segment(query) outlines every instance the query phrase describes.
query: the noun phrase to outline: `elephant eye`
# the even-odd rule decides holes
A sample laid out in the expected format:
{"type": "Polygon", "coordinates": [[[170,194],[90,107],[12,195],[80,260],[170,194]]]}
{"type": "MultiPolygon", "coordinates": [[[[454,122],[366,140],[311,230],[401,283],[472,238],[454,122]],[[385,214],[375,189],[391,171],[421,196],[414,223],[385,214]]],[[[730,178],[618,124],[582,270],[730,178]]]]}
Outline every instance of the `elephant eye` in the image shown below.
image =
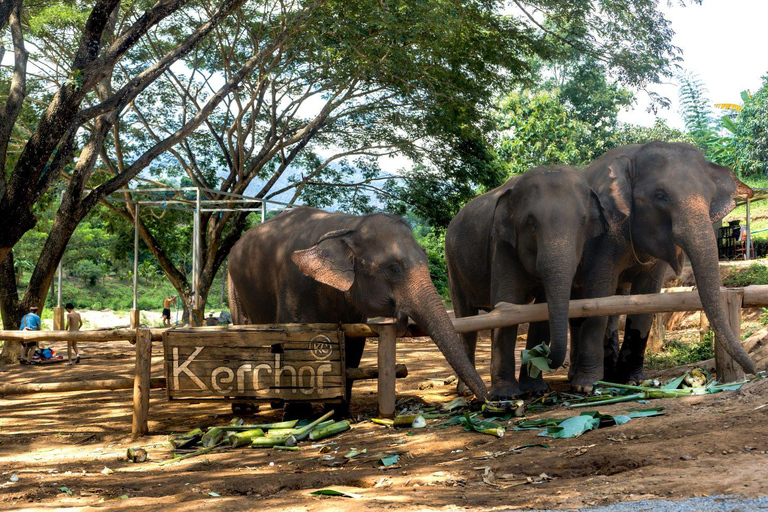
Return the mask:
{"type": "Polygon", "coordinates": [[[583,215],[582,213],[581,223],[582,225],[586,224],[587,219],[587,215],[585,212],[583,215]]]}
{"type": "Polygon", "coordinates": [[[666,202],[668,198],[666,192],[665,192],[661,190],[657,190],[654,195],[654,200],[658,202],[666,202]]]}
{"type": "Polygon", "coordinates": [[[401,270],[400,266],[396,263],[394,263],[389,266],[389,268],[391,273],[394,274],[399,274],[401,270]]]}
{"type": "Polygon", "coordinates": [[[526,224],[531,231],[534,232],[535,232],[535,221],[533,217],[531,216],[530,215],[527,219],[526,224]]]}

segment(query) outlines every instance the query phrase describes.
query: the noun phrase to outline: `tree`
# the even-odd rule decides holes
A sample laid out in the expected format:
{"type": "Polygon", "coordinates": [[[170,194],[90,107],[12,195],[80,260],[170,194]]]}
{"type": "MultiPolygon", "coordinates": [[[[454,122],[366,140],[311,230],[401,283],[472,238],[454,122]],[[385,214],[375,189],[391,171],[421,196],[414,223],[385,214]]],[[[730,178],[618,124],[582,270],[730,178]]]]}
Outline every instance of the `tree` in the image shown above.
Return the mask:
{"type": "MultiPolygon", "coordinates": [[[[535,59],[550,60],[572,48],[600,60],[626,83],[641,85],[660,80],[675,53],[668,24],[651,0],[515,1],[512,14],[499,15],[500,2],[466,0],[450,3],[435,2],[310,0],[281,3],[264,0],[255,3],[164,0],[155,5],[101,0],[92,8],[28,5],[21,0],[9,0],[0,14],[0,28],[9,27],[16,60],[0,125],[0,159],[6,169],[0,195],[0,214],[20,221],[0,235],[0,286],[14,274],[10,249],[35,222],[33,207],[59,178],[66,182],[66,192],[23,299],[5,297],[2,306],[6,325],[14,325],[24,308],[41,300],[74,227],[99,202],[160,159],[163,165],[174,161],[195,183],[240,193],[258,178],[261,197],[290,192],[294,199],[323,200],[321,190],[331,190],[346,201],[366,207],[356,191],[372,189],[429,211],[436,200],[419,192],[449,193],[440,221],[478,185],[487,187],[500,180],[499,168],[484,137],[494,92],[532,79],[535,59]],[[419,164],[393,182],[382,181],[375,160],[395,152],[406,154],[419,164]],[[27,77],[27,42],[31,45],[39,86],[27,77]],[[33,20],[64,19],[52,32],[33,20]],[[12,134],[18,156],[7,153],[12,134]]],[[[220,217],[206,216],[202,288],[244,228],[245,215],[236,213],[220,217]]],[[[172,281],[187,291],[186,277],[154,243],[145,226],[140,232],[172,281]]],[[[132,207],[119,212],[132,218],[132,207]]]]}
{"type": "MultiPolygon", "coordinates": [[[[123,4],[117,0],[98,0],[88,12],[76,4],[26,4],[21,0],[6,0],[0,10],[0,29],[9,28],[14,55],[14,66],[9,83],[2,84],[8,95],[0,113],[0,162],[4,170],[0,180],[0,216],[16,220],[0,232],[0,286],[9,291],[0,296],[0,305],[4,326],[13,328],[29,305],[42,305],[57,264],[76,226],[100,200],[128,183],[155,158],[194,130],[204,119],[205,115],[190,119],[179,131],[143,152],[128,166],[119,168],[112,176],[93,182],[93,171],[108,138],[113,135],[119,141],[121,112],[174,63],[185,56],[234,10],[243,0],[226,0],[206,16],[200,16],[193,6],[185,13],[188,0],[164,0],[151,6],[143,2],[123,4]],[[33,208],[62,178],[66,184],[60,207],[23,298],[15,292],[12,247],[37,223],[33,208]],[[168,47],[162,58],[147,67],[133,62],[133,76],[121,75],[121,65],[129,51],[161,25],[165,19],[180,33],[178,44],[168,47]]],[[[259,60],[250,62],[207,103],[206,112],[213,110],[227,92],[235,87],[259,60]]],[[[15,359],[19,351],[19,343],[5,343],[0,359],[7,362],[15,359]]],[[[283,19],[283,31],[290,31],[291,19],[290,15],[283,19]]]]}
{"type": "Polygon", "coordinates": [[[733,143],[737,161],[736,168],[744,175],[761,175],[768,172],[768,75],[764,75],[763,80],[763,86],[754,94],[746,97],[743,107],[736,118],[733,143]]]}

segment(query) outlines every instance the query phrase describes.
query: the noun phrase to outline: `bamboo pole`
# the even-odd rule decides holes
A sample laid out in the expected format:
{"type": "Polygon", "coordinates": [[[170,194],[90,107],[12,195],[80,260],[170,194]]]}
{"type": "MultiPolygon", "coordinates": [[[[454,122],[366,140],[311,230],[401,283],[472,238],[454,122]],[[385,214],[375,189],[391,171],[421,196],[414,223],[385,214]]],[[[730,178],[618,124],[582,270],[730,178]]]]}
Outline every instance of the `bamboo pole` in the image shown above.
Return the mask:
{"type": "Polygon", "coordinates": [[[151,333],[145,329],[137,329],[135,377],[134,382],[133,409],[132,438],[135,439],[148,433],[148,419],[150,387],[151,358],[152,344],[151,333]]]}
{"type": "MultiPolygon", "coordinates": [[[[52,393],[86,391],[111,390],[133,389],[135,379],[131,378],[121,378],[119,379],[93,380],[87,380],[67,382],[57,382],[14,384],[10,383],[0,384],[0,396],[13,395],[20,395],[42,393],[52,393]]],[[[166,387],[166,378],[151,378],[149,386],[152,389],[161,389],[166,387]]]]}

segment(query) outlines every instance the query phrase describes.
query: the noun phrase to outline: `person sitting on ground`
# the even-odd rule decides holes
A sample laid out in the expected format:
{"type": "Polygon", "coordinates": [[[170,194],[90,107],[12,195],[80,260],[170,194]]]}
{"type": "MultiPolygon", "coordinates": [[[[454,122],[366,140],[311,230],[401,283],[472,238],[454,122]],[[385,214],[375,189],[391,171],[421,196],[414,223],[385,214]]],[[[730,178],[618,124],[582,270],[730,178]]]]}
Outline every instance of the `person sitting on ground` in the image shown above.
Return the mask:
{"type": "MultiPolygon", "coordinates": [[[[39,331],[41,327],[41,320],[37,313],[38,313],[38,306],[31,306],[28,313],[23,316],[21,320],[21,324],[19,330],[26,330],[39,331]]],[[[22,346],[24,347],[24,354],[27,362],[31,361],[36,349],[38,345],[36,341],[32,341],[28,342],[22,342],[22,346]]]]}
{"type": "MultiPolygon", "coordinates": [[[[83,324],[83,322],[80,314],[74,310],[74,306],[72,303],[68,303],[64,306],[67,312],[66,317],[66,324],[65,329],[68,331],[79,331],[83,324]]],[[[72,365],[72,352],[74,351],[76,355],[75,363],[80,363],[80,355],[76,341],[67,341],[67,347],[68,365],[72,365]]]]}
{"type": "Polygon", "coordinates": [[[171,327],[170,317],[171,319],[171,312],[170,308],[174,300],[179,296],[175,295],[173,296],[169,296],[164,299],[163,304],[162,319],[163,317],[163,327],[171,327]]]}

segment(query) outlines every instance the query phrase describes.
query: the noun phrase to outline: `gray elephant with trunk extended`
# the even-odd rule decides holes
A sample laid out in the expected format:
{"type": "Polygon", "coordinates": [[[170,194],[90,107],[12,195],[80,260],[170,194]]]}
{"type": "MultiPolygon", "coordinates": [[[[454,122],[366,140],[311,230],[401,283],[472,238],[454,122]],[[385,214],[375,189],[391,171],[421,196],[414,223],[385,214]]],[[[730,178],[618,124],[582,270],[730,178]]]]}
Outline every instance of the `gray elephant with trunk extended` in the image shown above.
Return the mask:
{"type": "MultiPolygon", "coordinates": [[[[588,241],[584,255],[583,296],[591,298],[613,295],[617,289],[629,287],[631,294],[659,293],[668,265],[679,274],[686,254],[691,263],[702,304],[716,336],[728,353],[749,373],[755,373],[755,366],[729,327],[720,292],[721,282],[719,271],[717,245],[712,223],[720,220],[735,207],[733,196],[745,198],[752,196],[751,189],[738,180],[730,169],[707,161],[698,149],[688,144],[654,142],[643,145],[624,146],[610,151],[582,170],[583,175],[600,199],[609,226],[606,233],[588,241]]],[[[572,322],[571,367],[568,375],[575,390],[589,392],[596,381],[606,378],[623,382],[643,381],[644,354],[653,315],[628,315],[623,343],[619,352],[616,334],[606,331],[607,317],[594,317],[572,322]]]]}
{"type": "MultiPolygon", "coordinates": [[[[487,397],[486,387],[467,357],[442,302],[430,279],[426,253],[414,239],[410,226],[401,217],[385,214],[358,216],[326,212],[311,208],[298,208],[279,215],[263,224],[250,229],[233,248],[229,256],[228,272],[230,301],[234,324],[343,322],[359,323],[376,316],[397,317],[405,327],[409,315],[433,339],[457,374],[480,399],[487,397]]],[[[366,340],[349,338],[346,343],[346,367],[358,367],[366,340]]],[[[351,387],[350,380],[347,384],[348,398],[351,387]]]]}
{"type": "MultiPolygon", "coordinates": [[[[451,295],[457,317],[476,315],[480,309],[490,310],[499,302],[523,304],[533,301],[547,302],[550,321],[534,323],[530,326],[527,345],[529,349],[551,337],[551,360],[554,367],[562,365],[567,351],[568,307],[572,284],[579,265],[586,240],[602,233],[605,223],[598,199],[580,174],[568,167],[539,167],[511,179],[500,187],[476,198],[467,204],[451,222],[446,233],[446,259],[448,266],[451,295]]],[[[491,368],[492,387],[490,393],[491,399],[506,399],[525,393],[538,393],[548,389],[540,375],[532,379],[525,368],[521,368],[519,384],[515,376],[515,346],[518,327],[493,329],[491,368]]],[[[477,333],[462,334],[465,347],[473,363],[477,333]]]]}

